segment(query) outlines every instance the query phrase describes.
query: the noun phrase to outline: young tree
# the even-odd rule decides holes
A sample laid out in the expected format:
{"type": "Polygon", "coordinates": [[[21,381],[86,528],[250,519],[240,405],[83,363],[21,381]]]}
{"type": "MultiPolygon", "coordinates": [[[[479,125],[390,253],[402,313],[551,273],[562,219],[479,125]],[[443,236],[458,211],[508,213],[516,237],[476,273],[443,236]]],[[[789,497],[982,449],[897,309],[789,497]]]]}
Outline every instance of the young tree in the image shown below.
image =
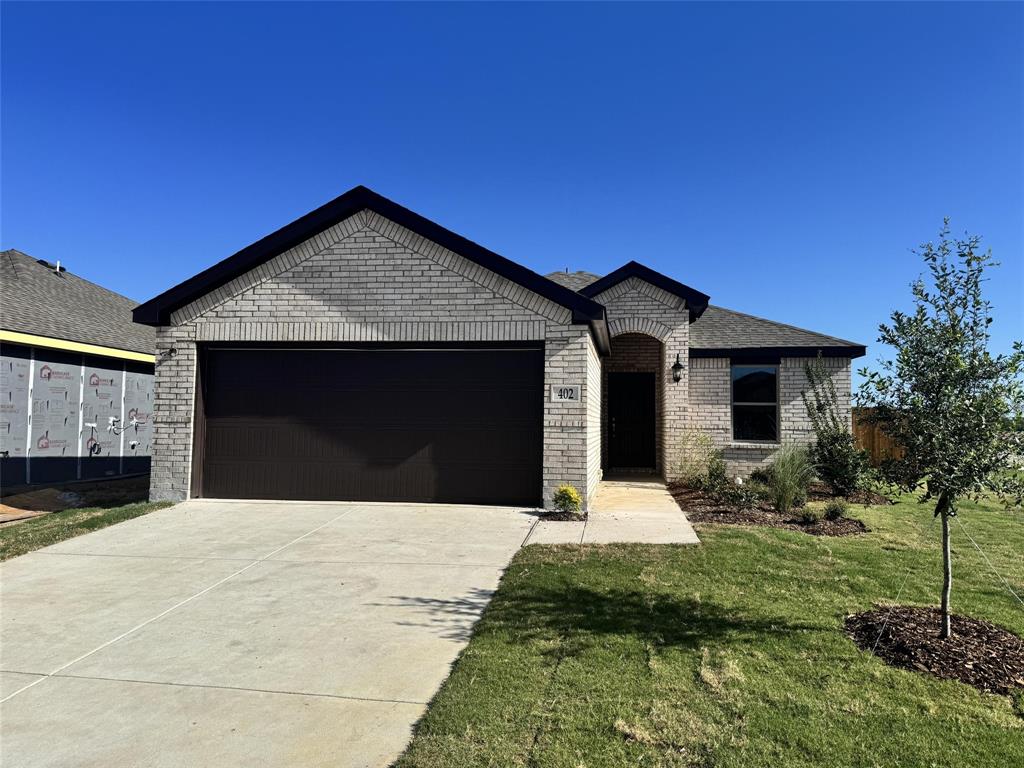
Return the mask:
{"type": "Polygon", "coordinates": [[[979,252],[980,236],[950,237],[949,219],[945,219],[937,244],[927,243],[914,252],[923,258],[931,280],[919,277],[912,285],[914,312],[892,312],[890,324],[881,324],[879,341],[896,349],[895,360],[882,360],[878,371],[863,370],[864,381],[859,392],[859,404],[873,409],[870,417],[905,450],[902,457],[888,460],[881,468],[884,478],[908,491],[922,489],[921,502],[936,501],[934,515],[941,518],[943,551],[942,638],[950,636],[950,598],[952,578],[949,526],[960,498],[973,498],[992,492],[1020,503],[1024,491],[1019,478],[1008,469],[1024,447],[1023,434],[1007,429],[1007,424],[1024,412],[1024,387],[1020,378],[1024,367],[1024,346],[1017,340],[1011,353],[994,355],[988,351],[991,304],[983,298],[984,270],[995,265],[990,251],[979,252]]]}

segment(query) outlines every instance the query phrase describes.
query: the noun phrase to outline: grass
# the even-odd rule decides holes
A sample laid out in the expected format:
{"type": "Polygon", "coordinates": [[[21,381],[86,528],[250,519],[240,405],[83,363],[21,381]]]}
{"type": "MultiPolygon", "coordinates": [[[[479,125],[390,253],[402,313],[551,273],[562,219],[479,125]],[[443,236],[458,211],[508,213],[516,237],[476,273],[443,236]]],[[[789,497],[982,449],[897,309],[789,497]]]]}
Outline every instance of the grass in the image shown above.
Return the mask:
{"type": "MultiPolygon", "coordinates": [[[[905,575],[909,574],[900,603],[936,604],[940,582],[939,531],[927,509],[909,499],[891,507],[851,508],[873,531],[861,537],[823,538],[787,530],[702,526],[703,546],[528,547],[518,554],[450,677],[419,724],[409,749],[396,764],[401,767],[506,766],[593,768],[600,766],[994,766],[1019,765],[1024,751],[1024,700],[981,693],[972,687],[890,667],[854,646],[841,629],[844,616],[894,598],[905,575]]],[[[994,621],[1024,636],[1024,609],[1005,592],[958,526],[954,525],[954,610],[994,621]]],[[[963,524],[1018,593],[1024,595],[1024,515],[989,504],[961,504],[963,524]]]]}
{"type": "Polygon", "coordinates": [[[102,506],[68,509],[0,527],[0,562],[58,542],[137,517],[170,505],[172,502],[139,502],[116,506],[102,506]]]}

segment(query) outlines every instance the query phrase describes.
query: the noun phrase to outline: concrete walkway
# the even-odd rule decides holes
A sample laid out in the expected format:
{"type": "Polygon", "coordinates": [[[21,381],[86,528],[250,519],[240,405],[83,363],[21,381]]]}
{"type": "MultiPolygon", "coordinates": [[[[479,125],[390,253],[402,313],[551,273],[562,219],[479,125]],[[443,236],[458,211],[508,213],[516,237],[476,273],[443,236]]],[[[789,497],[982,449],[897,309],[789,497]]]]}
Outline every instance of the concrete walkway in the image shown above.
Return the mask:
{"type": "Polygon", "coordinates": [[[586,522],[552,521],[539,520],[527,540],[526,544],[597,544],[620,543],[669,544],[699,544],[699,540],[691,524],[668,492],[664,482],[659,479],[639,476],[635,478],[610,478],[600,483],[586,522]]]}

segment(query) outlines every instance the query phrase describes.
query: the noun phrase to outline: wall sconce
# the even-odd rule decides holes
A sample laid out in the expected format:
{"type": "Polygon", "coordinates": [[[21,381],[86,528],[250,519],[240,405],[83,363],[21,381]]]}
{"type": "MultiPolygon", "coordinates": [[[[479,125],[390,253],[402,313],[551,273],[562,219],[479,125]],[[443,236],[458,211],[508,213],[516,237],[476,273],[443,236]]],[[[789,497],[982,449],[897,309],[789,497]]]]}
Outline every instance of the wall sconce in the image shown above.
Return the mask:
{"type": "Polygon", "coordinates": [[[676,383],[680,382],[682,378],[683,366],[680,359],[680,356],[677,352],[675,363],[671,366],[672,376],[672,380],[676,383]]]}

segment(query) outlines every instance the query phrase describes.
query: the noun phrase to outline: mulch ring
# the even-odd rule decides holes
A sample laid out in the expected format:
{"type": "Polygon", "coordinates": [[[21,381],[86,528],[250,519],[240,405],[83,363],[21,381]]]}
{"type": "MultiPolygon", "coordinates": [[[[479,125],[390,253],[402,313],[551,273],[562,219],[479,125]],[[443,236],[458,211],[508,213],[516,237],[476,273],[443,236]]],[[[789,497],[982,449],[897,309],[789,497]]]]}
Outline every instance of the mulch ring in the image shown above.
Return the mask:
{"type": "Polygon", "coordinates": [[[990,622],[965,616],[951,615],[951,637],[944,640],[938,637],[941,624],[941,612],[938,608],[905,606],[897,606],[892,609],[882,607],[847,617],[845,624],[847,633],[861,649],[870,651],[878,639],[874,653],[890,665],[909,670],[929,673],[943,679],[960,681],[986,692],[1008,695],[1015,689],[1024,688],[1024,639],[990,622]]]}
{"type": "Polygon", "coordinates": [[[823,519],[814,523],[805,523],[789,515],[780,514],[767,503],[760,503],[744,508],[731,507],[703,491],[680,484],[673,484],[668,489],[692,523],[710,523],[757,526],[794,530],[818,536],[845,536],[861,534],[871,530],[860,520],[844,517],[834,520],[823,519]]]}

